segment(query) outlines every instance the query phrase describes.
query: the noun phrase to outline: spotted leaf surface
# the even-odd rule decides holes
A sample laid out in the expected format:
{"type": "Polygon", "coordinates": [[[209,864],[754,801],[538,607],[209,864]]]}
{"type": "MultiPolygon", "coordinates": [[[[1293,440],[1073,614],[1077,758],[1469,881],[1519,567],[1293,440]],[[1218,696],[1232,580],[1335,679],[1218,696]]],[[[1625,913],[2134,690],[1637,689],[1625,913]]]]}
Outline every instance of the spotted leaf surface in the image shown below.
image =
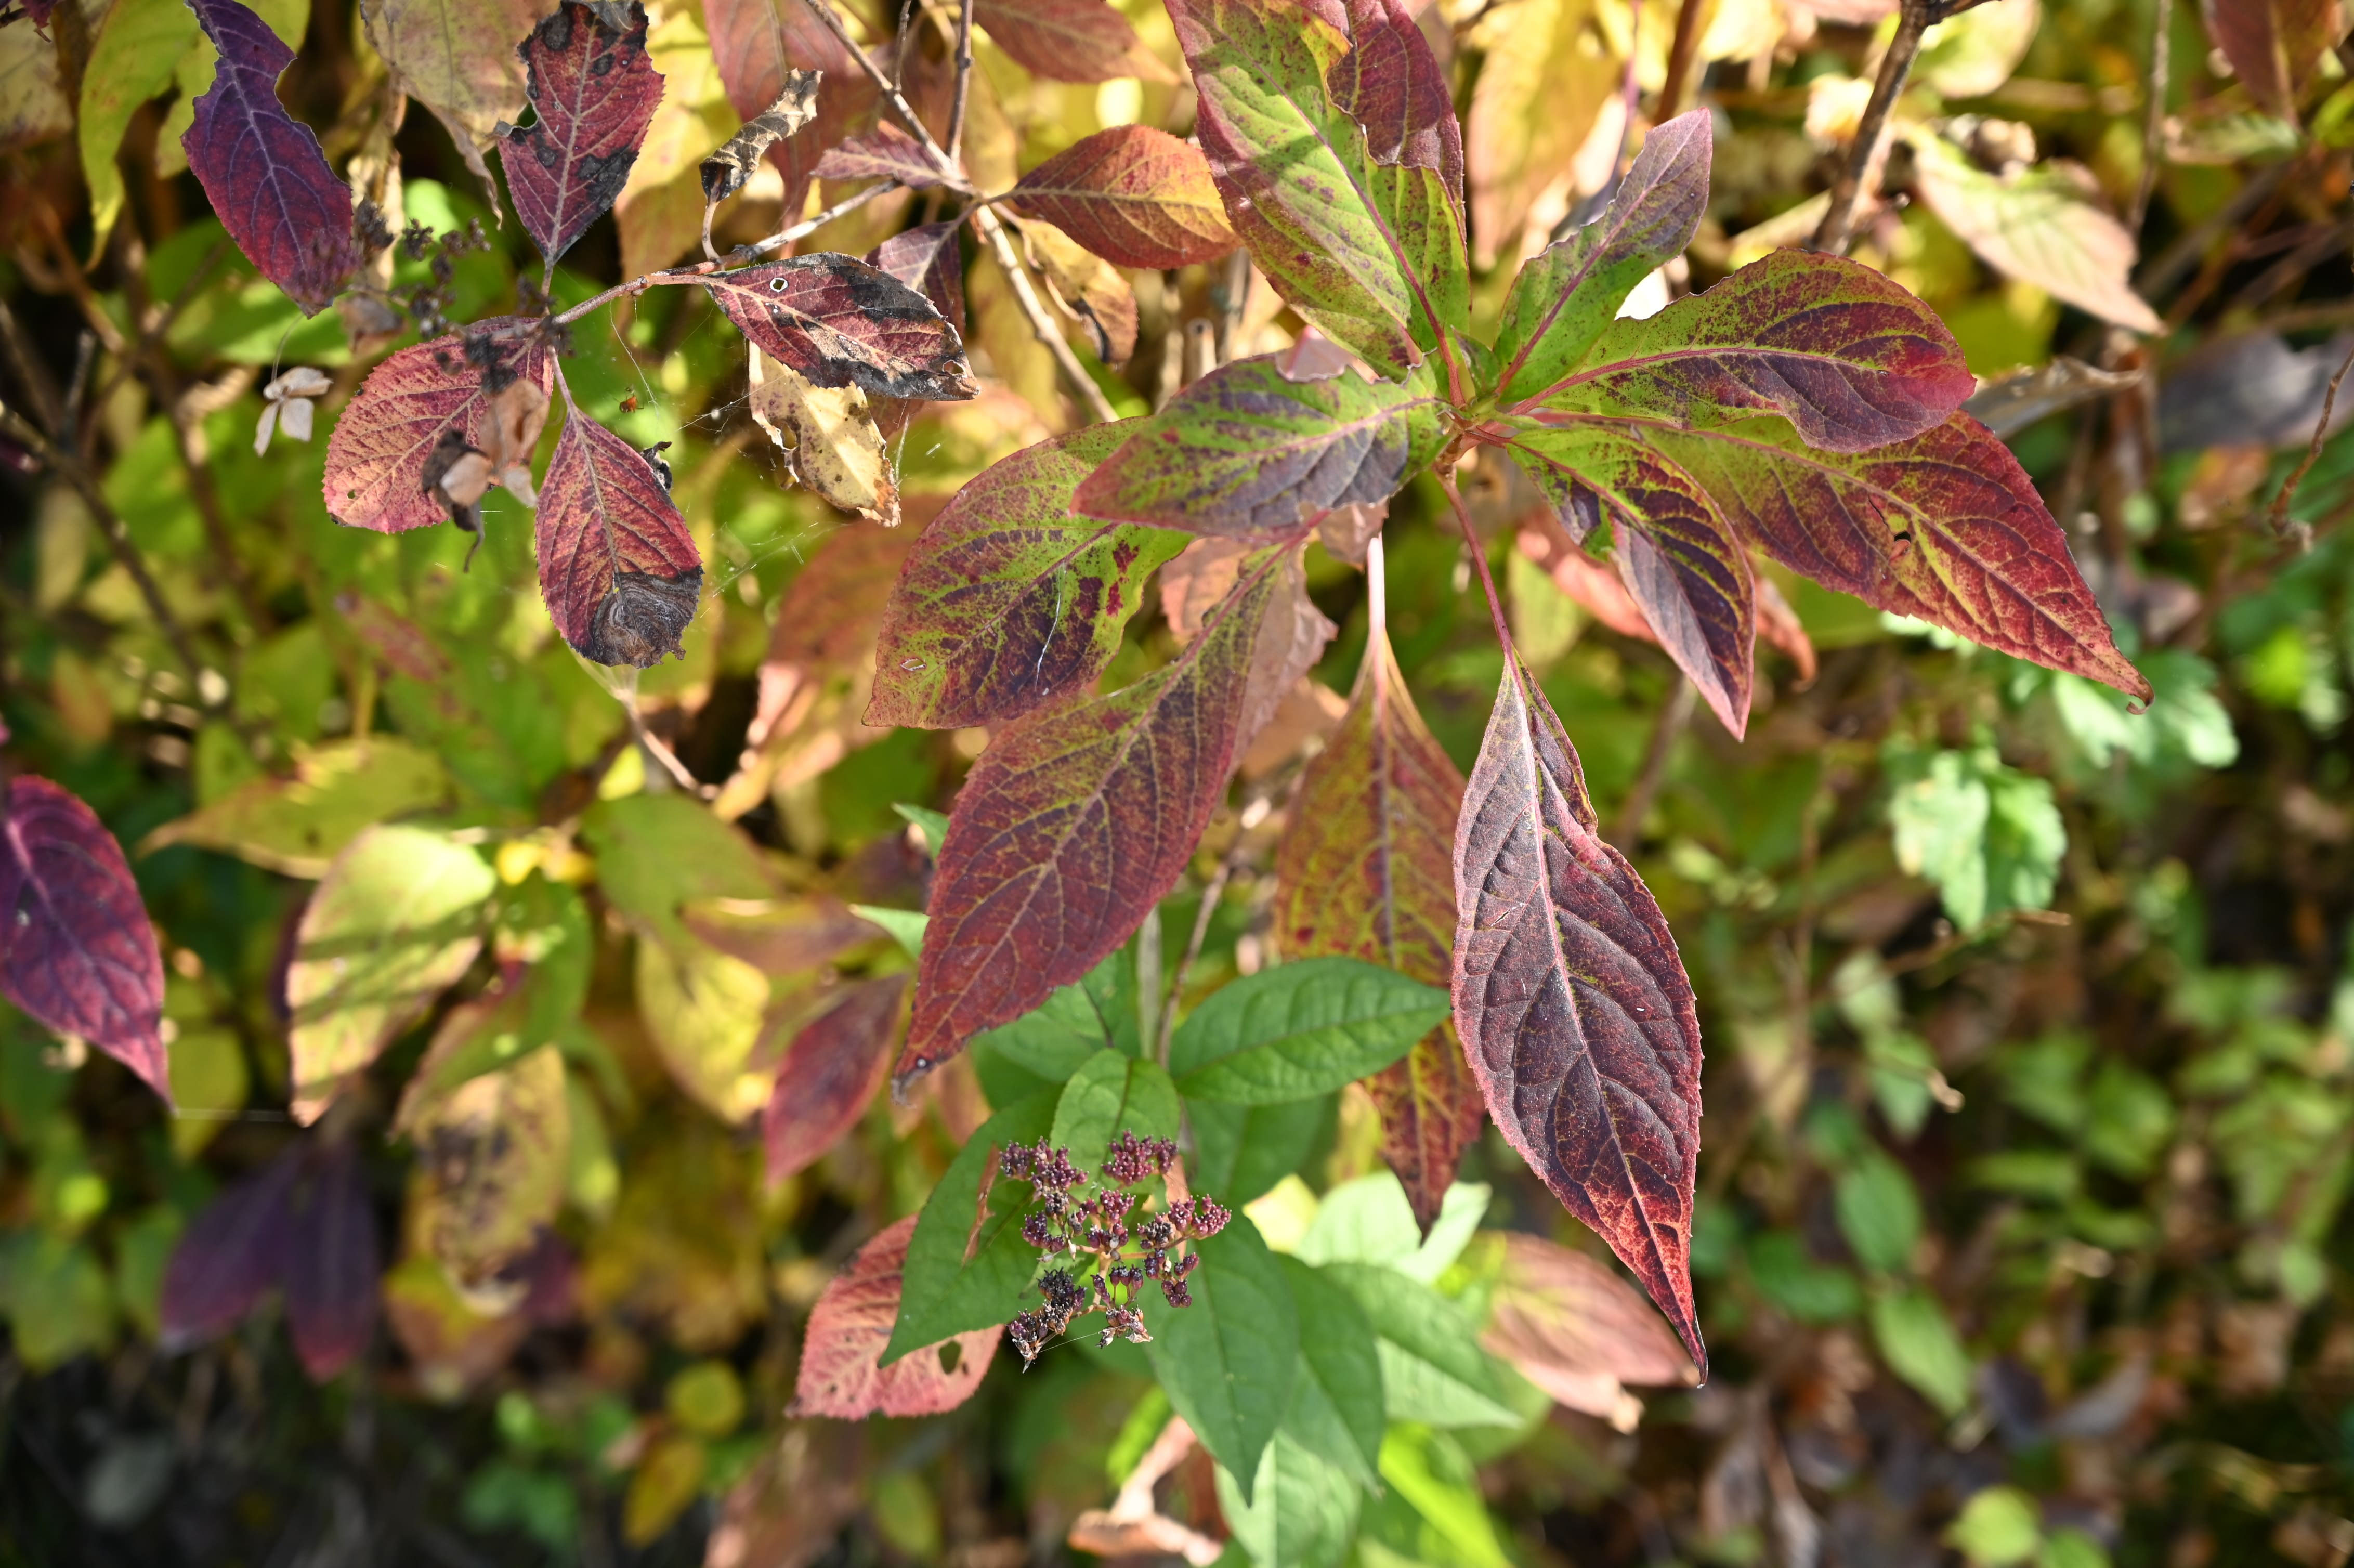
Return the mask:
{"type": "Polygon", "coordinates": [[[1058,696],[1084,692],[1118,651],[1128,618],[1142,604],[1147,578],[1187,543],[1184,534],[1078,517],[1072,510],[1073,495],[1089,472],[1148,422],[1132,420],[1077,430],[1014,453],[964,486],[925,530],[910,554],[885,612],[869,723],[941,728],[1008,722],[1058,696]]]}
{"type": "Polygon", "coordinates": [[[530,126],[508,129],[499,147],[517,215],[551,264],[565,253],[594,220],[611,207],[622,189],[662,98],[663,81],[647,53],[647,17],[638,0],[621,5],[566,0],[517,48],[527,72],[527,95],[535,118],[530,126]]]}
{"type": "Polygon", "coordinates": [[[957,399],[971,397],[977,389],[965,366],[961,336],[921,292],[882,270],[845,255],[820,252],[699,279],[745,336],[819,387],[859,387],[871,393],[907,398],[957,399]]]}
{"type": "Polygon", "coordinates": [[[962,260],[957,238],[960,225],[951,221],[916,226],[885,239],[866,260],[871,264],[921,293],[960,335],[964,331],[966,316],[962,260]]]}
{"type": "Polygon", "coordinates": [[[1119,266],[1162,270],[1213,260],[1237,244],[1201,150],[1164,132],[1143,125],[1126,125],[1097,132],[1034,167],[1016,184],[1011,206],[1017,214],[1050,221],[1087,249],[1119,266]]]}
{"type": "Polygon", "coordinates": [[[704,570],[693,537],[664,485],[643,456],[617,435],[576,410],[567,421],[541,488],[535,524],[541,590],[558,630],[580,655],[599,663],[647,667],[678,651],[699,599],[704,570]]]}
{"type": "Polygon", "coordinates": [[[871,120],[878,95],[868,78],[801,0],[707,0],[702,8],[710,40],[712,56],[732,108],[748,121],[771,107],[783,93],[795,69],[822,71],[814,122],[803,132],[771,143],[767,154],[784,178],[783,209],[800,213],[821,153],[871,120]]]}
{"type": "Polygon", "coordinates": [[[1405,0],[1344,0],[1352,48],[1328,76],[1328,85],[1335,104],[1364,127],[1369,152],[1377,164],[1411,165],[1437,173],[1458,211],[1464,200],[1464,150],[1447,79],[1405,0]]]}
{"type": "Polygon", "coordinates": [[[168,1102],[172,1098],[161,1028],[164,969],[157,939],[120,846],[86,803],[48,779],[22,775],[8,784],[0,831],[0,993],[45,1028],[85,1040],[127,1065],[168,1102]]]}
{"type": "MultiPolygon", "coordinates": [[[[1346,715],[1302,779],[1277,857],[1276,927],[1286,956],[1348,956],[1387,966],[1427,985],[1446,984],[1457,920],[1450,844],[1462,798],[1463,778],[1420,718],[1384,635],[1367,648],[1346,715]]],[[[1479,1091],[1451,1024],[1443,1024],[1418,1042],[1405,1057],[1366,1081],[1383,1117],[1384,1152],[1425,1229],[1435,1221],[1465,1149],[1477,1136],[1484,1118],[1479,1091]]]]}
{"type": "Polygon", "coordinates": [[[772,1184],[809,1166],[854,1125],[881,1085],[889,1062],[893,1031],[906,987],[906,976],[895,975],[849,984],[834,1005],[795,1034],[779,1065],[762,1124],[768,1178],[772,1184]]]}
{"type": "Polygon", "coordinates": [[[444,431],[456,429],[469,448],[486,449],[493,443],[493,397],[510,377],[521,376],[546,392],[553,384],[553,357],[536,345],[494,335],[516,325],[513,317],[478,323],[461,333],[398,350],[373,370],[335,423],[328,442],[322,493],[329,514],[340,523],[381,533],[398,533],[450,521],[449,509],[423,485],[428,464],[444,431]]]}
{"type": "Polygon", "coordinates": [[[994,1327],[961,1333],[939,1343],[907,1352],[886,1368],[877,1364],[900,1308],[903,1265],[918,1216],[908,1215],[873,1237],[827,1286],[810,1315],[790,1416],[861,1419],[873,1414],[904,1417],[951,1411],[972,1395],[994,1357],[1002,1331],[994,1327]]]}
{"type": "Polygon", "coordinates": [[[1233,537],[1267,536],[1291,532],[1333,507],[1384,502],[1434,452],[1438,441],[1437,398],[1349,373],[1315,381],[1293,381],[1271,355],[1225,366],[1182,393],[1150,427],[1139,432],[1078,489],[1074,505],[1087,515],[1233,537]]]}
{"type": "Polygon", "coordinates": [[[1261,552],[1215,617],[1175,661],[1118,693],[1067,702],[1032,713],[998,732],[964,783],[936,863],[911,1033],[895,1072],[903,1084],[960,1052],[970,1035],[1021,1017],[1119,947],[1181,874],[1225,788],[1246,699],[1254,643],[1278,581],[1282,549],[1261,552]]]}
{"type": "Polygon", "coordinates": [[[276,97],[276,81],[295,56],[261,18],[237,0],[189,0],[200,25],[218,53],[218,65],[211,88],[195,101],[193,123],[181,140],[190,165],[230,237],[261,273],[312,315],[327,306],[363,258],[353,234],[354,210],[350,190],[331,168],[314,133],[290,115],[276,97]]]}
{"type": "Polygon", "coordinates": [[[1653,897],[1618,851],[1602,839],[1577,758],[1557,716],[1516,655],[1509,652],[1502,683],[1469,786],[1454,848],[1458,922],[1453,959],[1456,1022],[1496,1124],[1564,1206],[1601,1235],[1640,1280],[1705,1370],[1688,1266],[1699,1134],[1702,1050],[1693,997],[1669,927],[1653,897]]]}
{"type": "Polygon", "coordinates": [[[1865,266],[1839,257],[1783,249],[1740,270],[1701,295],[1687,296],[1650,318],[1613,323],[1547,399],[1553,407],[1624,406],[1691,425],[1716,425],[1767,411],[1787,417],[1809,446],[1855,453],[1905,440],[1944,422],[1977,388],[1957,345],[1933,311],[1912,294],[1865,266]]]}

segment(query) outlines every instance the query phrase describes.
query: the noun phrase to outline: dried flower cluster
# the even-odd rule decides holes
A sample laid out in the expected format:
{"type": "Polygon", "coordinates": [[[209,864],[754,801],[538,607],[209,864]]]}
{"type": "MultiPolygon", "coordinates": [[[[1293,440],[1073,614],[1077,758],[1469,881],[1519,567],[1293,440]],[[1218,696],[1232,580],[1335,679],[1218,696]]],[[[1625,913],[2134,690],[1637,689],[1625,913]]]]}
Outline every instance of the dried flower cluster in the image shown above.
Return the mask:
{"type": "Polygon", "coordinates": [[[1169,1305],[1182,1308],[1192,1302],[1186,1281],[1199,1261],[1193,1250],[1172,1258],[1173,1248],[1219,1234],[1231,1217],[1226,1208],[1205,1196],[1170,1201],[1161,1213],[1130,1223],[1131,1211],[1145,1194],[1133,1190],[1150,1179],[1166,1177],[1178,1160],[1174,1143],[1123,1132],[1111,1140],[1096,1192],[1083,1198],[1074,1194],[1089,1178],[1065,1149],[1046,1143],[1010,1145],[1000,1153],[1000,1172],[1034,1186],[1040,1205],[1023,1219],[1023,1238],[1050,1256],[1072,1258],[1072,1264],[1045,1270],[1039,1282],[1044,1304],[1017,1315],[1008,1330],[1027,1368],[1049,1341],[1066,1331],[1076,1319],[1097,1310],[1106,1316],[1098,1342],[1107,1347],[1121,1336],[1138,1344],[1150,1340],[1138,1299],[1147,1282],[1157,1283],[1169,1305]]]}

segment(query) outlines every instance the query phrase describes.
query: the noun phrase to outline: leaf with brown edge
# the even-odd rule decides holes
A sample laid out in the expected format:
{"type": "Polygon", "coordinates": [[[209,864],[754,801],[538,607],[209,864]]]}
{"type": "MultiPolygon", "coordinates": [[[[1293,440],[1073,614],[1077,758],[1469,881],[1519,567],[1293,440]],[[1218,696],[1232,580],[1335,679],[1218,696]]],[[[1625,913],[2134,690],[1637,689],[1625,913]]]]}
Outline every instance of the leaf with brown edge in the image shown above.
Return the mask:
{"type": "Polygon", "coordinates": [[[2265,111],[2296,124],[2298,101],[2324,57],[2346,34],[2347,14],[2338,0],[2203,0],[2200,9],[2209,34],[2250,94],[2265,111]]]}
{"type": "Polygon", "coordinates": [[[695,541],[665,487],[640,451],[576,408],[568,416],[541,488],[536,521],[536,542],[541,591],[558,631],[577,652],[596,663],[648,667],[678,651],[698,602],[704,572],[695,541]]]}
{"type": "Polygon", "coordinates": [[[961,226],[952,221],[915,226],[885,239],[866,258],[867,262],[923,294],[935,309],[961,335],[967,328],[962,260],[957,238],[961,226]]]}
{"type": "Polygon", "coordinates": [[[1145,47],[1128,19],[1103,0],[974,0],[973,18],[995,44],[1032,74],[1048,80],[1088,83],[1129,76],[1161,83],[1174,79],[1167,67],[1145,47]]]}
{"type": "Polygon", "coordinates": [[[1035,166],[1017,182],[1007,204],[1014,213],[1050,222],[1093,252],[1121,267],[1166,269],[1210,261],[1231,251],[1239,242],[1231,228],[1202,151],[1165,132],[1143,125],[1124,125],[1096,132],[1035,166]]]}
{"type": "Polygon", "coordinates": [[[553,9],[550,0],[366,0],[360,7],[368,38],[410,94],[473,143],[489,136],[497,122],[517,118],[526,101],[525,69],[514,46],[553,9]]]}
{"type": "Polygon", "coordinates": [[[521,376],[544,393],[553,386],[553,358],[538,343],[494,335],[517,325],[517,318],[500,318],[476,323],[461,333],[398,350],[374,369],[336,422],[329,439],[322,489],[327,511],[340,523],[381,533],[398,533],[450,521],[449,510],[423,483],[426,469],[444,431],[455,429],[467,448],[486,449],[493,442],[493,397],[511,379],[521,376]]]}
{"type": "Polygon", "coordinates": [[[787,451],[796,478],[828,503],[895,527],[898,521],[898,484],[886,441],[866,393],[855,385],[822,388],[754,344],[748,364],[748,400],[752,416],[775,446],[787,451]]]}
{"type": "Polygon", "coordinates": [[[746,121],[739,130],[699,164],[698,175],[706,202],[715,204],[737,193],[751,177],[757,164],[775,143],[791,136],[815,119],[822,78],[817,71],[786,69],[782,74],[782,86],[774,102],[766,110],[746,121]]]}
{"type": "Polygon", "coordinates": [[[1501,1267],[1479,1343],[1564,1405],[1628,1429],[1641,1409],[1625,1385],[1681,1386],[1693,1382],[1695,1371],[1673,1333],[1643,1298],[1598,1260],[1532,1234],[1507,1231],[1496,1239],[1502,1249],[1501,1267]]]}
{"type": "Polygon", "coordinates": [[[1086,515],[1233,537],[1268,537],[1293,532],[1332,508],[1386,501],[1437,449],[1439,401],[1425,392],[1350,373],[1310,383],[1290,380],[1272,355],[1226,364],[1185,389],[1079,487],[1073,506],[1086,515]]]}
{"type": "Polygon", "coordinates": [[[856,386],[870,393],[908,398],[963,399],[978,391],[967,370],[960,334],[921,293],[888,273],[849,256],[818,252],[697,279],[748,338],[820,387],[856,386]]]}
{"type": "Polygon", "coordinates": [[[1869,452],[1845,455],[1809,450],[1785,421],[1768,417],[1721,429],[1685,431],[1649,422],[1625,421],[1627,433],[1654,446],[1697,482],[1744,535],[1788,568],[1885,611],[1923,620],[2003,652],[2101,682],[2146,702],[2152,687],[2117,651],[2098,603],[2070,556],[2065,537],[2010,450],[1968,416],[1958,413],[1919,437],[1869,452]]]}
{"type": "Polygon", "coordinates": [[[832,1007],[796,1033],[780,1061],[762,1125],[768,1181],[773,1185],[813,1163],[855,1124],[883,1082],[907,980],[903,974],[850,983],[832,1007]]]}
{"type": "Polygon", "coordinates": [[[1447,79],[1405,0],[1344,0],[1352,48],[1327,79],[1334,102],[1364,128],[1371,154],[1377,164],[1414,165],[1438,173],[1458,212],[1464,200],[1464,150],[1447,79]]]}
{"type": "Polygon", "coordinates": [[[647,49],[647,17],[639,0],[595,5],[566,0],[516,48],[527,71],[527,97],[536,117],[530,127],[507,127],[499,143],[501,160],[518,216],[551,266],[620,196],[661,100],[663,78],[653,69],[647,49]]]}
{"type": "Polygon", "coordinates": [[[1084,429],[1016,452],[964,486],[917,538],[884,613],[868,724],[946,728],[1009,722],[1055,698],[1085,691],[1119,650],[1127,620],[1141,603],[1148,578],[1188,543],[1182,533],[1080,518],[1072,512],[1073,493],[1100,462],[1149,422],[1130,420],[1084,429]]]}
{"type": "Polygon", "coordinates": [[[995,1355],[1002,1330],[994,1327],[974,1330],[907,1353],[885,1368],[877,1364],[898,1311],[906,1252],[918,1216],[909,1214],[868,1241],[825,1288],[810,1315],[789,1418],[825,1416],[856,1421],[873,1414],[899,1417],[938,1414],[954,1409],[972,1395],[995,1355]]]}
{"type": "Polygon", "coordinates": [[[1256,644],[1288,546],[1260,552],[1214,620],[1172,662],[1116,694],[1076,699],[1025,715],[997,734],[966,779],[936,862],[911,1033],[894,1073],[898,1086],[961,1052],[969,1036],[1026,1014],[1059,987],[1077,980],[1124,940],[1182,874],[1225,789],[1247,696],[1256,644]]]}
{"type": "MultiPolygon", "coordinates": [[[[1446,984],[1456,923],[1450,844],[1462,798],[1463,778],[1421,720],[1384,633],[1369,642],[1345,715],[1303,776],[1276,855],[1275,929],[1288,957],[1341,956],[1385,965],[1426,984],[1446,984]]],[[[1478,1088],[1450,1022],[1422,1038],[1405,1057],[1365,1081],[1383,1117],[1383,1150],[1425,1232],[1435,1221],[1465,1149],[1476,1139],[1485,1114],[1478,1088]]]]}
{"type": "Polygon", "coordinates": [[[817,178],[850,181],[890,180],[913,189],[930,189],[942,184],[945,178],[922,146],[911,134],[889,122],[881,122],[827,149],[821,156],[813,172],[817,178]]]}
{"type": "Polygon", "coordinates": [[[1860,263],[1831,255],[1782,249],[1741,269],[1702,294],[1688,296],[1649,318],[1615,321],[1599,335],[1578,367],[1549,390],[1544,401],[1553,408],[1620,407],[1689,425],[1718,425],[1769,411],[1787,418],[1809,445],[1827,450],[1855,453],[1908,439],[1945,421],[1977,388],[1957,344],[1935,313],[1910,292],[1860,263]]]}
{"type": "Polygon", "coordinates": [[[172,1097],[161,1022],[165,977],[156,936],[120,846],[85,801],[48,779],[23,774],[8,783],[0,827],[0,993],[44,1028],[85,1040],[128,1066],[170,1105],[172,1097]]]}
{"type": "Polygon", "coordinates": [[[1746,547],[1704,488],[1657,450],[1593,428],[1533,430],[1511,449],[1532,468],[1540,463],[1571,475],[1596,494],[1620,526],[1617,542],[1618,572],[1657,640],[1736,739],[1744,734],[1753,690],[1755,598],[1746,547]]]}
{"type": "Polygon", "coordinates": [[[1458,825],[1454,865],[1458,919],[1453,959],[1454,1018],[1490,1113],[1506,1138],[1568,1210],[1598,1234],[1643,1284],[1706,1372],[1688,1265],[1701,1110],[1701,1041],[1691,990],[1664,916],[1625,857],[1602,838],[1575,750],[1541,689],[1509,648],[1506,669],[1458,825]]]}
{"type": "Polygon", "coordinates": [[[189,0],[198,22],[218,55],[213,84],[195,101],[193,123],[181,139],[189,164],[228,233],[257,270],[312,316],[326,307],[363,259],[353,231],[352,193],[329,164],[313,131],[291,117],[277,97],[275,85],[295,54],[254,12],[236,0],[189,0]]]}

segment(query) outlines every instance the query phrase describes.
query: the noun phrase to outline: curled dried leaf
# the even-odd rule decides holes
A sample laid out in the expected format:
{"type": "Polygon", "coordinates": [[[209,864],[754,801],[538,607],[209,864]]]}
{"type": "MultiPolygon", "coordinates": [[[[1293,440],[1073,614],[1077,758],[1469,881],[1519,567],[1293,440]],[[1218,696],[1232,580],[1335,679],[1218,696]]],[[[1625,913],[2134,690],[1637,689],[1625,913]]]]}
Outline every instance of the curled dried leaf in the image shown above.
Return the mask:
{"type": "Polygon", "coordinates": [[[824,73],[813,70],[787,69],[783,89],[769,108],[753,118],[700,164],[699,175],[706,203],[716,205],[738,192],[751,176],[763,156],[775,143],[796,133],[816,117],[818,90],[824,73]]]}

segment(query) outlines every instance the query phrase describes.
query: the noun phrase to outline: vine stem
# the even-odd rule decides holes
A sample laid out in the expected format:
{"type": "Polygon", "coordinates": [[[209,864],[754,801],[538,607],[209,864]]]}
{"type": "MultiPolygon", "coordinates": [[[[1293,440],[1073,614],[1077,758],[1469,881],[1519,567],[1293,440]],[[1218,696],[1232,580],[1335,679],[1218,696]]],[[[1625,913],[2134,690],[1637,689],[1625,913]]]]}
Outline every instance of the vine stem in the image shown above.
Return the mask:
{"type": "Polygon", "coordinates": [[[948,130],[946,152],[949,159],[960,166],[961,142],[965,125],[973,58],[971,44],[974,18],[974,0],[961,0],[955,38],[955,85],[948,130]]]}
{"type": "Polygon", "coordinates": [[[1903,0],[1898,27],[1882,59],[1874,85],[1851,144],[1849,158],[1832,187],[1829,207],[1812,239],[1812,249],[1843,253],[1850,238],[1857,206],[1876,186],[1889,150],[1891,112],[1906,82],[1927,27],[1941,16],[1934,0],[1903,0]]]}

